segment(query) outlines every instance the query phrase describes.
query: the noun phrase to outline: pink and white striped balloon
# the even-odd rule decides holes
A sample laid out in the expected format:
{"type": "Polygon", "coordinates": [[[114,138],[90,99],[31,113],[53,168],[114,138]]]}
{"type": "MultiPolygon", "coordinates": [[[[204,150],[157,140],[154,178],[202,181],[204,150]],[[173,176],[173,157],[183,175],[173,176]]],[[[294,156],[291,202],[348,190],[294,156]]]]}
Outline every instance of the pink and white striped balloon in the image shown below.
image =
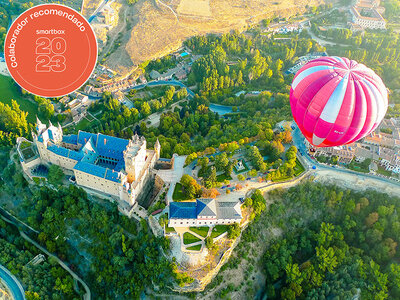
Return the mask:
{"type": "Polygon", "coordinates": [[[387,90],[381,79],[375,72],[364,65],[350,59],[338,57],[322,57],[306,63],[295,75],[290,92],[290,103],[293,116],[300,130],[311,144],[318,147],[329,147],[352,143],[366,136],[376,129],[385,116],[388,105],[388,97],[387,90]]]}

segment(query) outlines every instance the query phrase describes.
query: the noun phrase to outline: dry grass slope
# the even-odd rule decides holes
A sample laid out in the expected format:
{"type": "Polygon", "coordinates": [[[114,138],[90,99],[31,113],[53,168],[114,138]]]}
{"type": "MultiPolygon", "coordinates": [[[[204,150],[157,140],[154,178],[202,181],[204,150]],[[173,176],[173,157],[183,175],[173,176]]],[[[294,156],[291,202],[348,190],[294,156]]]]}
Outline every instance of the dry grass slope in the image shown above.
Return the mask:
{"type": "MultiPolygon", "coordinates": [[[[124,33],[120,47],[107,58],[106,65],[122,73],[127,72],[135,65],[147,60],[161,57],[179,48],[183,40],[195,35],[210,33],[225,33],[234,29],[243,30],[265,18],[276,15],[285,16],[293,15],[304,11],[306,5],[316,5],[324,0],[200,0],[139,0],[137,4],[130,6],[126,5],[126,0],[116,0],[124,5],[120,12],[120,23],[117,27],[124,33]],[[173,13],[171,9],[177,14],[178,20],[173,13]],[[123,22],[125,17],[130,22],[123,22]]],[[[99,0],[85,0],[85,6],[92,8],[99,0]]],[[[112,37],[112,30],[108,37],[112,37]]]]}

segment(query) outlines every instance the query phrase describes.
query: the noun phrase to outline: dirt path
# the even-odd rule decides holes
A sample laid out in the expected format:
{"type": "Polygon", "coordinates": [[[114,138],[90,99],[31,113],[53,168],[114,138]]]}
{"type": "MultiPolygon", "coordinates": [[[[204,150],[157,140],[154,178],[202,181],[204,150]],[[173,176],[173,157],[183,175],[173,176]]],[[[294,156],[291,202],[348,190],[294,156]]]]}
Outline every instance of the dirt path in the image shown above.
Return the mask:
{"type": "Polygon", "coordinates": [[[117,27],[117,28],[108,33],[109,36],[112,31],[112,35],[113,37],[112,39],[107,41],[107,43],[103,49],[101,55],[100,55],[98,60],[101,61],[104,57],[111,49],[114,45],[115,41],[118,37],[120,33],[124,30],[125,30],[126,24],[127,15],[128,9],[126,6],[124,6],[120,9],[123,10],[124,15],[122,19],[122,24],[119,21],[117,27]],[[113,31],[118,29],[117,33],[113,31]]]}

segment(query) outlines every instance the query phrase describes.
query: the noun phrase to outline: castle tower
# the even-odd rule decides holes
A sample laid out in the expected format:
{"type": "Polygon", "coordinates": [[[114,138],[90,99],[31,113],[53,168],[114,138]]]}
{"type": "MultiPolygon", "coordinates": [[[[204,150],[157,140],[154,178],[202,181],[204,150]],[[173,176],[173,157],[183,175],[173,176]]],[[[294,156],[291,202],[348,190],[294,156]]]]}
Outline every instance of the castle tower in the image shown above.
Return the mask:
{"type": "Polygon", "coordinates": [[[156,153],[156,155],[157,161],[160,157],[160,154],[161,146],[159,142],[158,137],[154,146],[154,149],[156,153]]]}
{"type": "Polygon", "coordinates": [[[46,125],[41,122],[37,116],[36,117],[36,130],[38,135],[39,135],[44,131],[46,130],[46,125]]]}

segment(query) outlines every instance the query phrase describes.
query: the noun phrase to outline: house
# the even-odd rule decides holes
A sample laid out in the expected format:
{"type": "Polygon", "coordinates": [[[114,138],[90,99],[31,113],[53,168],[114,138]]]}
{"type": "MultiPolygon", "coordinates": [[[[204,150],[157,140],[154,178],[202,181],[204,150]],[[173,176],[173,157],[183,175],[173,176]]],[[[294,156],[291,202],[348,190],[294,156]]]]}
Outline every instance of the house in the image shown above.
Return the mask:
{"type": "Polygon", "coordinates": [[[240,201],[220,201],[216,199],[198,199],[194,202],[171,202],[169,206],[169,227],[207,226],[210,226],[222,224],[229,224],[238,223],[242,220],[241,205],[240,201]]]}

